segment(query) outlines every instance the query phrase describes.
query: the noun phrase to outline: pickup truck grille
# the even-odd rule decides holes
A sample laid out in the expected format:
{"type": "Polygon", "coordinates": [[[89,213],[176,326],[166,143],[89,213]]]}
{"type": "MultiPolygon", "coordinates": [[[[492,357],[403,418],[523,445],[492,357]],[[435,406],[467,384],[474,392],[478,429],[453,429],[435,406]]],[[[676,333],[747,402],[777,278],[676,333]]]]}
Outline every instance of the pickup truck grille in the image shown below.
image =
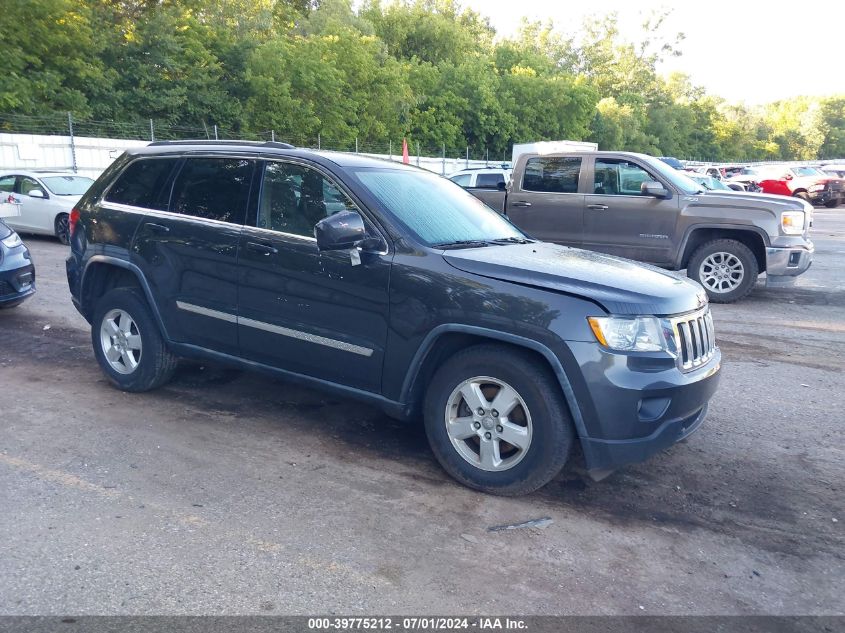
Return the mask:
{"type": "Polygon", "coordinates": [[[716,350],[715,333],[709,306],[690,314],[671,319],[676,346],[678,367],[683,371],[690,371],[697,368],[706,363],[712,358],[716,350]]]}

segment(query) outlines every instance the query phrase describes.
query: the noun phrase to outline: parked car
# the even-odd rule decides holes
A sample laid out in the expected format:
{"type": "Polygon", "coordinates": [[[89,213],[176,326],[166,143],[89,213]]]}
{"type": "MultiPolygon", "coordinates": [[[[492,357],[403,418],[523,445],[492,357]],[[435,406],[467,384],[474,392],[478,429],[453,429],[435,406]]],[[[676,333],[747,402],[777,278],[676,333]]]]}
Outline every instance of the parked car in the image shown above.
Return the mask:
{"type": "Polygon", "coordinates": [[[29,252],[16,232],[0,218],[0,308],[10,308],[18,305],[35,293],[35,269],[29,252]]]}
{"type": "Polygon", "coordinates": [[[16,230],[22,232],[56,236],[64,244],[68,244],[68,219],[71,209],[93,182],[93,179],[70,172],[54,171],[49,172],[16,170],[0,173],[0,195],[12,195],[21,206],[20,215],[7,219],[7,223],[16,230]]]}
{"type": "Polygon", "coordinates": [[[845,180],[831,175],[812,167],[796,166],[770,167],[769,175],[759,181],[759,186],[764,193],[797,197],[814,204],[823,205],[829,208],[834,208],[845,201],[845,180]]]}
{"type": "Polygon", "coordinates": [[[659,160],[643,154],[598,151],[547,155],[525,154],[516,162],[508,192],[485,192],[484,202],[503,213],[517,226],[537,239],[613,254],[677,270],[687,269],[687,274],[705,287],[711,301],[723,303],[739,300],[752,290],[760,272],[766,271],[767,285],[789,284],[810,266],[815,248],[809,238],[813,207],[804,201],[777,196],[709,191],[659,160]]]}
{"type": "Polygon", "coordinates": [[[170,142],[129,150],[102,175],[73,210],[67,276],[74,304],[90,323],[95,356],[107,378],[120,389],[145,392],[168,381],[180,356],[215,360],[301,382],[374,404],[395,417],[422,420],[434,454],[447,472],[468,486],[493,493],[523,495],[545,484],[559,472],[578,443],[590,472],[597,478],[625,464],[641,461],[687,436],[701,425],[718,382],[721,359],[705,292],[695,283],[671,273],[618,258],[537,242],[447,179],[415,167],[353,155],[300,150],[278,143],[170,142]],[[346,207],[334,213],[324,205],[328,191],[346,207]]]}
{"type": "Polygon", "coordinates": [[[771,170],[764,167],[744,167],[729,174],[725,184],[729,185],[734,184],[740,185],[750,192],[761,192],[759,181],[771,176],[771,170]]]}
{"type": "Polygon", "coordinates": [[[686,175],[692,180],[702,186],[709,191],[745,191],[744,187],[737,183],[726,183],[721,180],[711,176],[700,173],[687,173],[686,175]]]}
{"type": "Polygon", "coordinates": [[[830,164],[819,167],[821,168],[818,169],[828,175],[834,176],[838,178],[845,178],[845,164],[830,164]]]}
{"type": "Polygon", "coordinates": [[[509,181],[511,176],[511,169],[503,167],[501,168],[472,168],[461,170],[450,175],[449,179],[465,188],[500,189],[502,191],[509,181]]]}

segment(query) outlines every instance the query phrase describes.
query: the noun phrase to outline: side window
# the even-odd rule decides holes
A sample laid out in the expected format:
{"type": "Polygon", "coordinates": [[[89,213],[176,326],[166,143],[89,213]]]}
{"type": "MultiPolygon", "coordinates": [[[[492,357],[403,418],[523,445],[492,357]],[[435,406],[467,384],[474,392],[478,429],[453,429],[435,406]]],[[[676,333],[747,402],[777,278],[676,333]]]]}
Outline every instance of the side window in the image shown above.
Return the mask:
{"type": "MultiPolygon", "coordinates": [[[[500,183],[505,183],[505,177],[499,173],[479,173],[477,176],[476,187],[481,188],[498,188],[500,183]]],[[[576,182],[576,189],[577,187],[577,180],[576,182]]]]}
{"type": "Polygon", "coordinates": [[[243,224],[245,220],[253,170],[256,161],[234,158],[188,158],[175,180],[171,200],[170,210],[185,215],[237,224],[243,224]]]}
{"type": "Polygon", "coordinates": [[[457,184],[463,187],[467,187],[470,186],[471,178],[471,174],[461,174],[454,176],[450,179],[457,184]]]}
{"type": "Polygon", "coordinates": [[[38,189],[42,191],[46,194],[45,188],[35,180],[28,177],[22,176],[20,182],[20,193],[24,195],[28,195],[32,190],[38,189]]]}
{"type": "Polygon", "coordinates": [[[595,159],[594,193],[602,195],[642,195],[641,186],[643,182],[657,180],[653,176],[638,165],[625,160],[611,159],[595,159]]]}
{"type": "Polygon", "coordinates": [[[0,191],[9,192],[13,192],[14,190],[15,181],[16,177],[13,175],[11,176],[7,176],[0,178],[0,191]]]}
{"type": "Polygon", "coordinates": [[[330,181],[313,169],[293,163],[267,163],[265,170],[259,208],[258,227],[295,235],[313,237],[315,224],[326,217],[345,210],[357,211],[355,204],[330,181]]]}
{"type": "Polygon", "coordinates": [[[176,158],[162,158],[160,159],[140,159],[130,164],[111,187],[106,195],[105,201],[158,210],[166,210],[169,191],[164,190],[164,186],[177,162],[176,158]]]}
{"type": "Polygon", "coordinates": [[[522,189],[528,191],[558,193],[577,193],[582,159],[578,157],[534,157],[527,161],[523,178],[522,189]]]}

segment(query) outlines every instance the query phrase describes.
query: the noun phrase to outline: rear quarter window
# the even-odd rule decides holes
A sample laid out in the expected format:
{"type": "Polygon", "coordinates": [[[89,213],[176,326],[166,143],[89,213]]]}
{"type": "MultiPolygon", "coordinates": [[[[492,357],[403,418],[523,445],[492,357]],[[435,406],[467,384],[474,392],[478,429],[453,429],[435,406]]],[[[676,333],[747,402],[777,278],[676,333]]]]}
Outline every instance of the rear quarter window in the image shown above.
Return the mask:
{"type": "Polygon", "coordinates": [[[168,192],[163,189],[179,159],[173,158],[149,158],[134,161],[124,170],[107,192],[105,200],[110,202],[157,210],[166,210],[168,202],[168,192]]]}
{"type": "Polygon", "coordinates": [[[537,157],[528,159],[526,164],[523,179],[522,189],[527,191],[557,193],[577,193],[581,166],[581,157],[537,157]]]}

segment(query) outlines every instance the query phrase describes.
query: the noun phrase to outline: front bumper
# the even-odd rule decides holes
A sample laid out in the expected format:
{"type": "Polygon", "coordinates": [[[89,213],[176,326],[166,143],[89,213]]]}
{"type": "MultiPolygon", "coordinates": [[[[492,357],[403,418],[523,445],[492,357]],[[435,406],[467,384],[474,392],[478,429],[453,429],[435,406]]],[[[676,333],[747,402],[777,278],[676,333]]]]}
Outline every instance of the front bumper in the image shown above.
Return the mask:
{"type": "Polygon", "coordinates": [[[776,285],[793,282],[795,277],[802,274],[808,270],[812,264],[814,253],[814,244],[807,239],[804,245],[791,247],[766,247],[766,263],[767,285],[776,285]]]}
{"type": "Polygon", "coordinates": [[[35,280],[35,270],[28,251],[25,247],[20,246],[13,249],[5,250],[0,261],[0,306],[9,307],[18,304],[36,292],[35,280]]]}
{"type": "Polygon", "coordinates": [[[583,408],[586,436],[582,434],[580,440],[588,472],[596,473],[643,461],[693,433],[705,419],[709,401],[718,387],[721,365],[721,354],[718,348],[707,363],[692,371],[682,372],[669,360],[645,355],[637,357],[611,353],[592,343],[570,343],[570,347],[584,374],[584,386],[589,393],[589,405],[583,408]]]}

